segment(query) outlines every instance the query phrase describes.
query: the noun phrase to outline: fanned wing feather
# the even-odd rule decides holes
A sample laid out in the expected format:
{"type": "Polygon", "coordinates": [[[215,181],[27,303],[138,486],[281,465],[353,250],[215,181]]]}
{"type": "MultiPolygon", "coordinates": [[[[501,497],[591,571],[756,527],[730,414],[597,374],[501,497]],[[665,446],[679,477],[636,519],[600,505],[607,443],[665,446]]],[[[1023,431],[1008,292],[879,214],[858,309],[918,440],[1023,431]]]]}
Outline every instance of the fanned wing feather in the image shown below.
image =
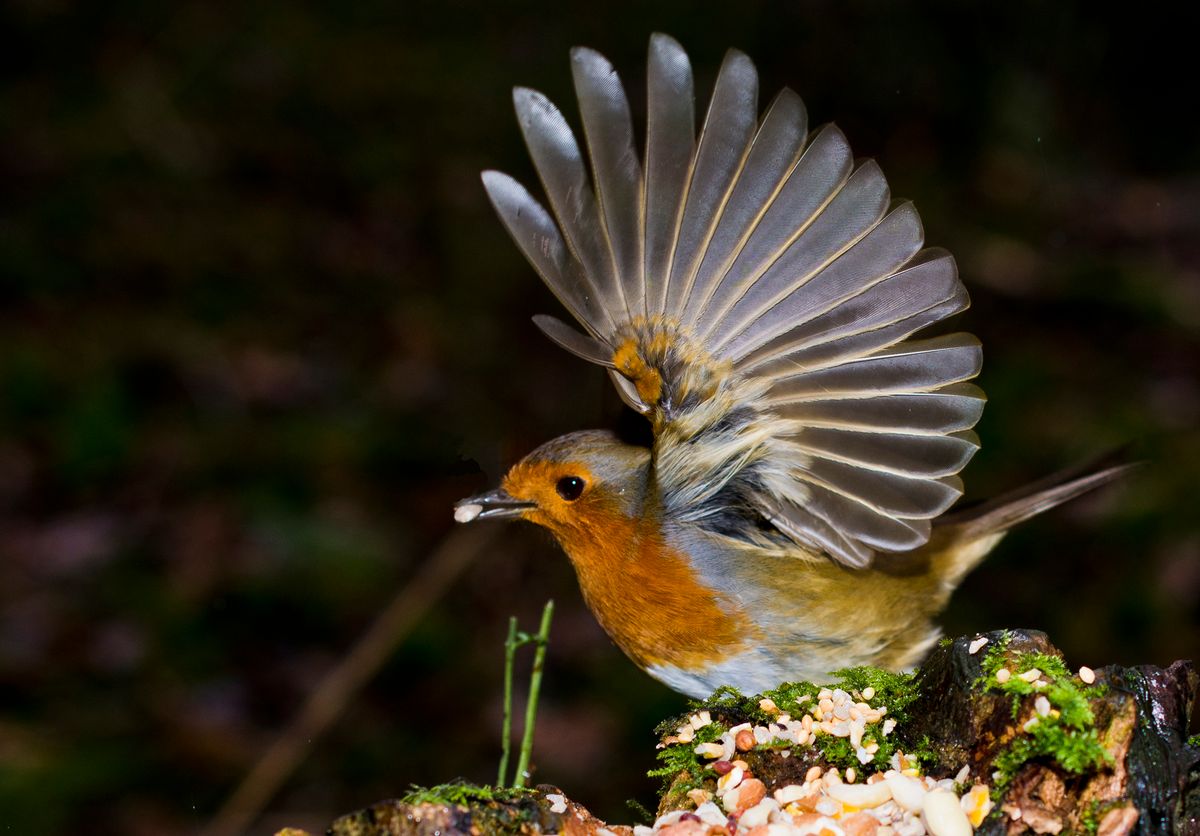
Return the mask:
{"type": "Polygon", "coordinates": [[[886,551],[902,551],[916,548],[928,540],[930,529],[929,520],[909,520],[877,512],[861,502],[832,489],[818,488],[809,494],[800,513],[793,512],[790,516],[794,524],[803,527],[806,516],[815,516],[833,527],[846,538],[863,544],[870,548],[886,551]]]}
{"type": "Polygon", "coordinates": [[[954,259],[945,251],[932,248],[924,251],[901,270],[877,283],[865,286],[857,293],[825,311],[814,310],[810,318],[792,328],[788,333],[765,344],[741,360],[745,372],[772,377],[790,368],[812,366],[828,362],[830,358],[860,356],[897,342],[930,325],[966,308],[968,304],[966,292],[958,278],[954,259]]]}
{"type": "Polygon", "coordinates": [[[605,305],[593,282],[569,251],[553,219],[529,194],[525,188],[507,175],[493,171],[485,171],[482,176],[485,188],[494,207],[519,247],[563,305],[594,335],[613,333],[617,326],[613,309],[605,305]]]}
{"type": "Polygon", "coordinates": [[[736,255],[733,264],[709,296],[703,317],[696,325],[700,337],[705,340],[717,334],[716,326],[722,323],[726,311],[780,256],[796,238],[802,234],[825,205],[842,187],[852,171],[853,155],[843,134],[835,126],[827,126],[818,133],[789,174],[787,180],[742,248],[736,255]]]}
{"type": "Polygon", "coordinates": [[[972,432],[932,436],[809,427],[789,436],[789,440],[808,456],[843,462],[901,474],[930,477],[952,475],[960,471],[979,447],[978,441],[972,432]]]}
{"type": "Polygon", "coordinates": [[[783,404],[779,411],[788,419],[804,426],[851,429],[880,432],[895,432],[918,435],[944,435],[970,429],[979,420],[985,401],[980,390],[968,384],[956,384],[931,392],[878,395],[867,395],[853,399],[841,397],[808,400],[783,404]]]}
{"type": "Polygon", "coordinates": [[[848,538],[825,519],[791,501],[764,494],[760,499],[760,509],[767,520],[778,529],[800,544],[836,556],[839,561],[854,568],[862,568],[869,564],[874,554],[871,548],[862,542],[848,538]]]}
{"type": "Polygon", "coordinates": [[[946,481],[910,477],[873,468],[869,469],[826,459],[817,459],[806,468],[806,479],[815,485],[859,503],[879,516],[889,519],[928,519],[945,511],[962,493],[955,477],[944,477],[946,481]]]}
{"type": "Polygon", "coordinates": [[[712,352],[724,356],[737,356],[738,351],[761,336],[759,329],[750,327],[761,317],[795,320],[797,312],[794,305],[779,306],[789,298],[804,300],[804,286],[871,230],[882,218],[889,202],[889,189],[877,165],[869,161],[856,171],[813,221],[792,242],[784,253],[746,291],[714,329],[715,333],[727,335],[713,340],[712,352]],[[734,345],[728,347],[732,337],[734,345]]]}
{"type": "Polygon", "coordinates": [[[955,334],[929,340],[911,341],[867,355],[843,361],[831,360],[822,365],[803,367],[794,374],[777,376],[769,394],[772,399],[789,403],[837,397],[860,398],[867,392],[872,396],[935,390],[950,383],[968,380],[980,372],[981,352],[978,342],[968,335],[955,334]]]}
{"type": "Polygon", "coordinates": [[[644,209],[645,221],[645,249],[646,315],[663,313],[666,306],[667,283],[695,149],[695,119],[692,69],[686,53],[673,38],[656,33],[650,40],[647,88],[647,123],[644,209]]]}
{"type": "Polygon", "coordinates": [[[533,320],[536,326],[550,339],[565,350],[582,359],[607,368],[614,368],[612,347],[601,341],[579,333],[557,318],[546,315],[534,315],[533,320]]]}
{"type": "Polygon", "coordinates": [[[645,309],[641,225],[642,172],[634,145],[632,123],[628,103],[619,78],[609,62],[595,51],[577,47],[572,53],[575,87],[579,102],[603,223],[604,235],[619,278],[617,285],[625,298],[626,310],[632,314],[645,309]]]}
{"type": "Polygon", "coordinates": [[[965,308],[969,302],[950,254],[926,249],[919,216],[908,202],[889,209],[890,191],[879,166],[869,160],[856,169],[845,137],[832,125],[807,136],[807,114],[799,97],[784,89],[758,123],[758,75],[747,56],[731,50],[723,63],[698,142],[695,133],[692,71],[685,52],[668,36],[654,35],[649,46],[648,115],[644,170],[636,155],[628,101],[614,69],[599,53],[577,48],[571,54],[591,173],[563,116],[542,95],[522,89],[513,95],[521,127],[553,210],[554,220],[513,180],[491,171],[484,178],[489,195],[517,244],[589,335],[579,334],[555,318],[538,318],[538,325],[560,346],[608,369],[623,400],[654,422],[656,480],[667,514],[699,525],[749,503],[784,536],[851,566],[866,566],[878,552],[908,551],[928,541],[931,522],[962,494],[958,474],[979,446],[973,428],[985,404],[982,392],[967,382],[980,371],[980,344],[968,334],[910,340],[913,334],[965,308]]]}
{"type": "Polygon", "coordinates": [[[561,113],[541,93],[518,87],[514,92],[514,103],[526,142],[566,241],[597,289],[602,304],[617,317],[627,319],[629,315],[616,271],[581,154],[573,133],[561,113]]]}
{"type": "Polygon", "coordinates": [[[807,114],[801,99],[792,90],[784,89],[769,108],[757,133],[729,199],[721,215],[699,266],[691,294],[681,316],[684,321],[695,321],[700,317],[712,292],[731,265],[732,261],[771,204],[798,159],[807,137],[807,114]]]}
{"type": "Polygon", "coordinates": [[[701,259],[747,153],[757,125],[757,74],[750,58],[735,50],[730,50],[722,64],[695,156],[670,272],[665,312],[678,317],[687,303],[701,259]]]}
{"type": "Polygon", "coordinates": [[[737,362],[755,349],[792,330],[796,322],[814,312],[827,310],[848,300],[886,278],[916,254],[922,243],[923,235],[919,219],[911,204],[903,204],[875,225],[851,247],[757,318],[750,326],[745,327],[726,347],[727,354],[737,362]]]}

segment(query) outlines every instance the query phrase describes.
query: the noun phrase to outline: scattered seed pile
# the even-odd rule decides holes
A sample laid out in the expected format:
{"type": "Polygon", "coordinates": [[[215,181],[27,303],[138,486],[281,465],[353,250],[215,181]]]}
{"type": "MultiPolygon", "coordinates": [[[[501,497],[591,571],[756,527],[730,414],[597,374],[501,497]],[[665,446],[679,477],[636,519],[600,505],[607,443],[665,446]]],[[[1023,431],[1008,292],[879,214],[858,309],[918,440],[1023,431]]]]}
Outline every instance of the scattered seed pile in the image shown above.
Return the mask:
{"type": "Polygon", "coordinates": [[[761,836],[783,836],[789,834],[820,836],[920,836],[929,832],[938,836],[968,836],[990,811],[992,806],[987,786],[978,783],[960,797],[955,791],[955,779],[936,780],[911,773],[916,770],[892,770],[873,774],[863,783],[848,783],[835,768],[822,773],[814,766],[806,783],[784,786],[768,796],[764,784],[737,766],[732,769],[715,798],[701,802],[694,812],[675,810],[659,818],[652,827],[634,827],[635,836],[654,833],[678,836],[707,834],[714,827],[725,831],[761,836]]]}
{"type": "MultiPolygon", "coordinates": [[[[733,729],[718,742],[701,743],[694,752],[706,758],[729,761],[735,748],[746,752],[756,745],[785,744],[799,746],[812,744],[819,735],[825,734],[848,739],[860,763],[867,764],[873,760],[880,747],[877,735],[887,736],[895,729],[896,721],[891,718],[884,719],[887,712],[886,706],[873,707],[867,702],[875,696],[874,690],[869,687],[862,691],[858,703],[843,689],[824,689],[820,691],[811,710],[797,720],[782,712],[770,698],[763,698],[758,705],[764,713],[775,716],[775,720],[764,726],[753,726],[747,722],[733,729]],[[868,726],[877,727],[868,732],[868,726]]],[[[712,722],[710,712],[703,711],[691,716],[688,724],[679,728],[677,734],[664,740],[663,744],[692,742],[697,730],[712,722]]],[[[801,705],[814,701],[808,694],[797,700],[801,705]]],[[[786,748],[780,755],[788,757],[786,748]]]]}
{"type": "MultiPolygon", "coordinates": [[[[938,780],[922,775],[914,759],[894,752],[890,769],[860,776],[854,766],[844,769],[811,767],[803,783],[782,786],[769,793],[764,783],[752,774],[747,762],[735,756],[761,745],[784,743],[796,746],[811,745],[820,734],[848,738],[861,764],[871,763],[879,745],[875,735],[887,736],[896,727],[885,706],[872,706],[873,691],[870,687],[855,695],[839,688],[820,690],[810,711],[797,720],[780,711],[768,697],[761,701],[760,708],[775,719],[764,726],[745,723],[732,727],[715,740],[698,744],[694,753],[709,760],[718,777],[715,793],[697,787],[687,794],[696,807],[695,811],[675,810],[660,817],[652,827],[635,827],[635,836],[657,833],[673,836],[701,836],[714,828],[757,836],[784,836],[788,834],[825,836],[969,836],[992,808],[988,785],[974,782],[964,793],[955,792],[971,778],[965,766],[955,778],[938,780]]],[[[692,742],[698,732],[713,723],[709,711],[696,712],[663,745],[692,742]]],[[[788,757],[791,750],[783,748],[779,756],[788,757]]]]}

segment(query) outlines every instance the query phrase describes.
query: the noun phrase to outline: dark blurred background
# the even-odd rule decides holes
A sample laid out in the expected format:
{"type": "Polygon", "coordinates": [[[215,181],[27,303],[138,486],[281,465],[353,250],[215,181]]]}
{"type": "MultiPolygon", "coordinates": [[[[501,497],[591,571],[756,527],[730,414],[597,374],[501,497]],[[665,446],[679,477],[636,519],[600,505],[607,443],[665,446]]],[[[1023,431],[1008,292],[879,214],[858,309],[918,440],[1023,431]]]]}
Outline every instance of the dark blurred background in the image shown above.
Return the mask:
{"type": "MultiPolygon", "coordinates": [[[[964,584],[943,620],[950,634],[1014,625],[1046,629],[1074,664],[1168,663],[1200,648],[1200,382],[1200,135],[1197,126],[1194,20],[1147,3],[1104,14],[1091,2],[877,4],[870,2],[603,3],[565,2],[167,3],[18,0],[0,11],[0,137],[0,827],[18,833],[188,834],[203,826],[302,702],[450,531],[452,501],[489,485],[529,447],[567,430],[614,424],[621,410],[603,375],[553,347],[529,323],[531,313],[560,313],[486,205],[477,172],[493,166],[534,182],[511,110],[511,86],[538,87],[575,119],[567,51],[575,43],[598,47],[624,75],[640,119],[648,33],[670,31],[691,52],[703,103],[726,46],[740,46],[759,63],[764,103],[783,84],[804,96],[814,125],[836,119],[859,154],[878,158],[898,195],[915,199],[931,242],[953,250],[975,304],[959,323],[985,342],[983,449],[966,473],[970,498],[989,496],[1126,443],[1146,465],[1122,485],[1023,526],[964,584]]],[[[535,780],[554,782],[602,816],[628,822],[627,798],[653,804],[653,724],[683,700],[638,672],[614,649],[583,607],[569,565],[540,531],[510,525],[425,617],[274,798],[252,833],[290,824],[319,829],[336,813],[454,776],[491,781],[497,758],[503,633],[510,613],[531,629],[547,596],[558,601],[539,723],[535,780]]]]}

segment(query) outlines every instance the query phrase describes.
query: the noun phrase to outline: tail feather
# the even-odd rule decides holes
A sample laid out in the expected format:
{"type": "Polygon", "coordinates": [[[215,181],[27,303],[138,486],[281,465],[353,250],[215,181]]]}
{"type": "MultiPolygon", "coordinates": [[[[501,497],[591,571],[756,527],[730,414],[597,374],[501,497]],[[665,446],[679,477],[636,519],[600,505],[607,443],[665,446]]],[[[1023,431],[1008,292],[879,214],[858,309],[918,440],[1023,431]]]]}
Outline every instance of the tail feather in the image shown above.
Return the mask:
{"type": "Polygon", "coordinates": [[[934,526],[956,529],[956,539],[1000,532],[1054,507],[1113,481],[1139,465],[1135,463],[1121,463],[1096,470],[1090,465],[1060,472],[1028,485],[975,506],[945,514],[934,521],[934,526]]]}
{"type": "MultiPolygon", "coordinates": [[[[1127,463],[1102,465],[1096,461],[1088,464],[1057,473],[1011,492],[968,508],[946,514],[935,520],[930,545],[937,575],[950,590],[991,551],[1008,529],[1047,510],[1116,480],[1139,464],[1127,463]]],[[[1101,461],[1112,461],[1111,456],[1101,461]]]]}

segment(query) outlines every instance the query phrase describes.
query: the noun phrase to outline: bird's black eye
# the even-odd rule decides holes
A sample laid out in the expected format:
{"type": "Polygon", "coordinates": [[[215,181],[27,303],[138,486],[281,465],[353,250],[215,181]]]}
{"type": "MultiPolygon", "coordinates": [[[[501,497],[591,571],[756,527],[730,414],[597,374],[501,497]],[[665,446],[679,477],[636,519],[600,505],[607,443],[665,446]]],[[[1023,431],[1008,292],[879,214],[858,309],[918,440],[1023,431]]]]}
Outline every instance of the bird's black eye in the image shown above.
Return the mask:
{"type": "Polygon", "coordinates": [[[556,490],[560,497],[569,502],[578,499],[585,487],[585,483],[582,478],[575,476],[565,476],[558,480],[556,484],[556,490]]]}

